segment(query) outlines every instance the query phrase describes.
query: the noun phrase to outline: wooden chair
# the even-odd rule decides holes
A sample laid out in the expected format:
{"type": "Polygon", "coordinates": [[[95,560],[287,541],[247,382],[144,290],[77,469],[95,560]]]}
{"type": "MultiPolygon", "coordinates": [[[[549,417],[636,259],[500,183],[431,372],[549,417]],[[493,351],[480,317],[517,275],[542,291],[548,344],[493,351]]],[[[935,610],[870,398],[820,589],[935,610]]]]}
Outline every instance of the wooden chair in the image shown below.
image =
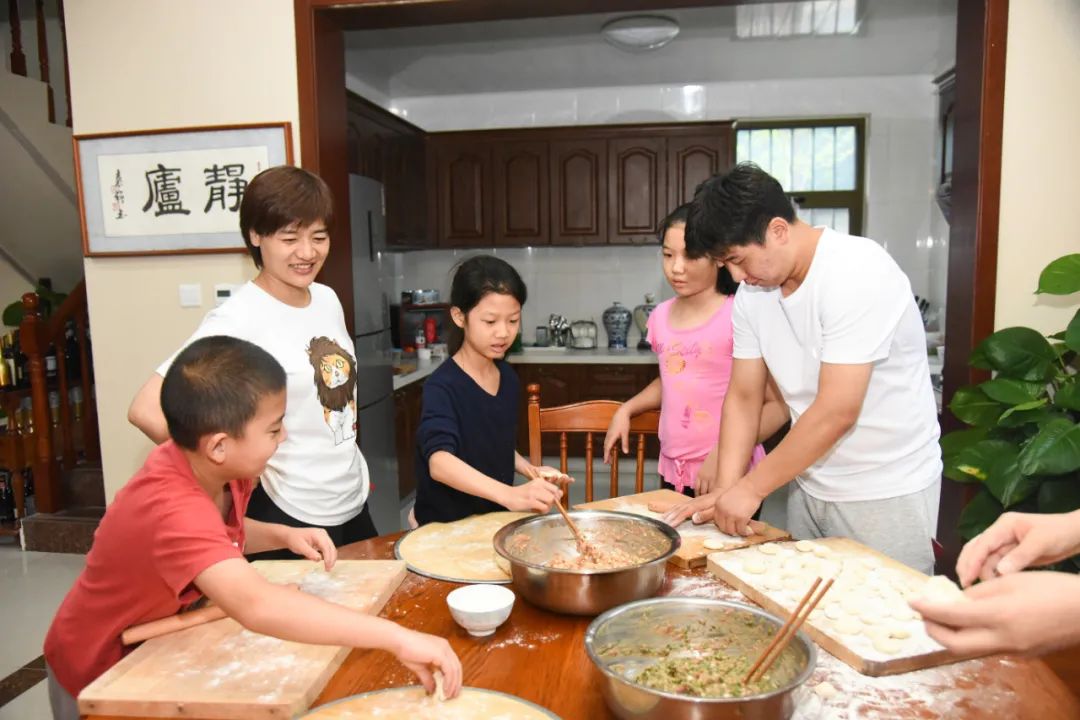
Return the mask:
{"type": "MultiPolygon", "coordinates": [[[[609,400],[590,401],[549,408],[540,408],[540,385],[534,383],[527,386],[528,404],[529,460],[534,465],[542,464],[542,447],[541,438],[543,433],[560,433],[560,471],[567,473],[568,433],[585,433],[585,502],[593,501],[593,464],[594,454],[603,453],[603,440],[612,417],[622,403],[609,400]],[[593,433],[600,433],[598,447],[594,450],[593,433]]],[[[631,435],[636,437],[636,460],[635,493],[643,492],[646,435],[657,435],[659,415],[658,411],[648,411],[632,418],[630,428],[631,435]]],[[[610,497],[618,496],[618,456],[621,450],[618,444],[615,448],[615,461],[611,463],[610,480],[610,497]]]]}

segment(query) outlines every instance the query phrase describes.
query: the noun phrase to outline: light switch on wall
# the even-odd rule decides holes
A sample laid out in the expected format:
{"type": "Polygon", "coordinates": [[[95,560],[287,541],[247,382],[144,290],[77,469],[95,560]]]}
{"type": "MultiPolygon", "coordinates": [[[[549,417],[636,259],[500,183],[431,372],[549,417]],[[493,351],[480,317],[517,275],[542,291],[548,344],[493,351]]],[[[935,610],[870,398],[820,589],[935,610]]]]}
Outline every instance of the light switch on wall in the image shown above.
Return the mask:
{"type": "Polygon", "coordinates": [[[181,307],[201,307],[202,296],[201,293],[201,284],[179,284],[179,299],[181,307]]]}

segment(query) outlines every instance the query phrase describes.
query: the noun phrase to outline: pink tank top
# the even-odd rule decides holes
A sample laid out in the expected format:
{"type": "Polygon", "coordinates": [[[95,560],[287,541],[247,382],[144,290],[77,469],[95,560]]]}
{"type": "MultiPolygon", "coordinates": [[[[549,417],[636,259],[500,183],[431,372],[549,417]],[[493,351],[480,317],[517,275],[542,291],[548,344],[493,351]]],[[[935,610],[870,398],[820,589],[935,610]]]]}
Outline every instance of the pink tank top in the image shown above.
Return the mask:
{"type": "MultiPolygon", "coordinates": [[[[662,397],[659,425],[661,452],[658,470],[665,480],[680,491],[687,486],[696,487],[697,474],[706,457],[718,440],[722,406],[728,387],[732,368],[733,336],[732,318],[733,296],[729,296],[721,307],[707,322],[694,328],[676,329],[670,326],[670,312],[675,299],[660,303],[649,317],[647,337],[659,361],[662,397]]],[[[759,444],[752,454],[751,467],[764,457],[764,451],[759,444]]]]}

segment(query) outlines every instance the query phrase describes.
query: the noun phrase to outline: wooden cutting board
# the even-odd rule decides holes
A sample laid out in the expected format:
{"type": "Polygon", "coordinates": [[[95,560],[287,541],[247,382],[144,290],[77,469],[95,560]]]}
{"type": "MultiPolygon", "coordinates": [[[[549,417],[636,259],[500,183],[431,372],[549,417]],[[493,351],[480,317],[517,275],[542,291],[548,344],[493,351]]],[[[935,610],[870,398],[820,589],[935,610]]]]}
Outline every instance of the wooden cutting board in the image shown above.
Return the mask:
{"type": "MultiPolygon", "coordinates": [[[[755,522],[751,525],[757,534],[747,537],[735,537],[724,534],[712,522],[694,526],[693,521],[687,520],[677,528],[682,540],[679,550],[670,558],[670,562],[687,569],[705,566],[708,555],[718,551],[704,548],[704,544],[707,539],[725,540],[729,543],[720,551],[727,551],[761,543],[790,538],[790,534],[765,523],[755,522]]],[[[688,500],[686,496],[669,489],[663,489],[619,497],[575,506],[576,509],[610,510],[634,513],[657,518],[671,508],[688,500]]]]}
{"type": "MultiPolygon", "coordinates": [[[[188,717],[228,720],[264,718],[290,718],[309,707],[352,649],[288,642],[250,632],[228,617],[145,642],[81,692],[77,701],[82,714],[175,718],[188,717]]],[[[297,583],[302,590],[368,614],[378,614],[405,577],[407,567],[400,561],[339,561],[329,575],[314,562],[298,561],[258,561],[252,565],[272,583],[297,583]]]]}
{"type": "Polygon", "coordinates": [[[950,653],[927,636],[922,621],[914,616],[904,619],[890,615],[882,617],[882,609],[900,613],[907,607],[902,592],[918,596],[929,577],[849,538],[828,538],[811,541],[816,544],[828,549],[821,556],[796,550],[793,542],[780,543],[781,554],[765,557],[758,548],[748,548],[726,553],[712,553],[708,559],[708,570],[740,591],[754,603],[785,620],[817,576],[830,577],[836,574],[835,584],[802,629],[824,649],[864,675],[879,677],[934,667],[972,658],[977,655],[960,656],[950,653]],[[899,641],[900,649],[897,653],[882,652],[873,645],[873,636],[895,629],[909,633],[909,637],[899,641]],[[860,631],[851,635],[837,630],[840,618],[858,618],[860,631]],[[795,570],[785,564],[792,558],[804,563],[812,557],[813,569],[795,570]],[[746,567],[763,562],[771,563],[765,573],[749,572],[746,567]],[[839,619],[830,618],[825,612],[831,604],[839,619]],[[879,598],[873,594],[879,587],[884,594],[879,598]],[[779,583],[779,588],[766,586],[779,583]]]}

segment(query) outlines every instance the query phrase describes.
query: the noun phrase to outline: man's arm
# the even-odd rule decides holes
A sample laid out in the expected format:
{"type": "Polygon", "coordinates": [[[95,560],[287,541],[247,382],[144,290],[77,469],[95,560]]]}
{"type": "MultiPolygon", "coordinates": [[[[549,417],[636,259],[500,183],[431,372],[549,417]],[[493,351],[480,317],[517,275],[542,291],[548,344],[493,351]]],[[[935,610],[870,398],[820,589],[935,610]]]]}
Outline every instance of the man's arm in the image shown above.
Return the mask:
{"type": "Polygon", "coordinates": [[[163,377],[155,372],[140,389],[133,400],[128,411],[128,420],[155,443],[160,444],[169,439],[168,427],[160,405],[160,397],[163,381],[163,377]]]}
{"type": "Polygon", "coordinates": [[[764,499],[773,491],[801,474],[834,446],[855,424],[860,414],[873,368],[872,363],[849,365],[822,363],[820,367],[818,391],[814,401],[793,426],[791,430],[775,450],[717,499],[714,520],[720,529],[729,534],[743,534],[747,529],[747,523],[764,499]]]}
{"type": "Polygon", "coordinates": [[[765,400],[762,409],[758,435],[758,442],[764,442],[774,435],[790,421],[789,409],[773,379],[770,373],[767,379],[765,390],[765,400]]]}
{"type": "Polygon", "coordinates": [[[758,439],[758,431],[763,419],[762,414],[768,380],[768,371],[763,358],[747,359],[735,358],[727,393],[722,406],[719,442],[703,463],[698,475],[696,490],[699,495],[726,489],[735,483],[745,472],[758,439]]]}

